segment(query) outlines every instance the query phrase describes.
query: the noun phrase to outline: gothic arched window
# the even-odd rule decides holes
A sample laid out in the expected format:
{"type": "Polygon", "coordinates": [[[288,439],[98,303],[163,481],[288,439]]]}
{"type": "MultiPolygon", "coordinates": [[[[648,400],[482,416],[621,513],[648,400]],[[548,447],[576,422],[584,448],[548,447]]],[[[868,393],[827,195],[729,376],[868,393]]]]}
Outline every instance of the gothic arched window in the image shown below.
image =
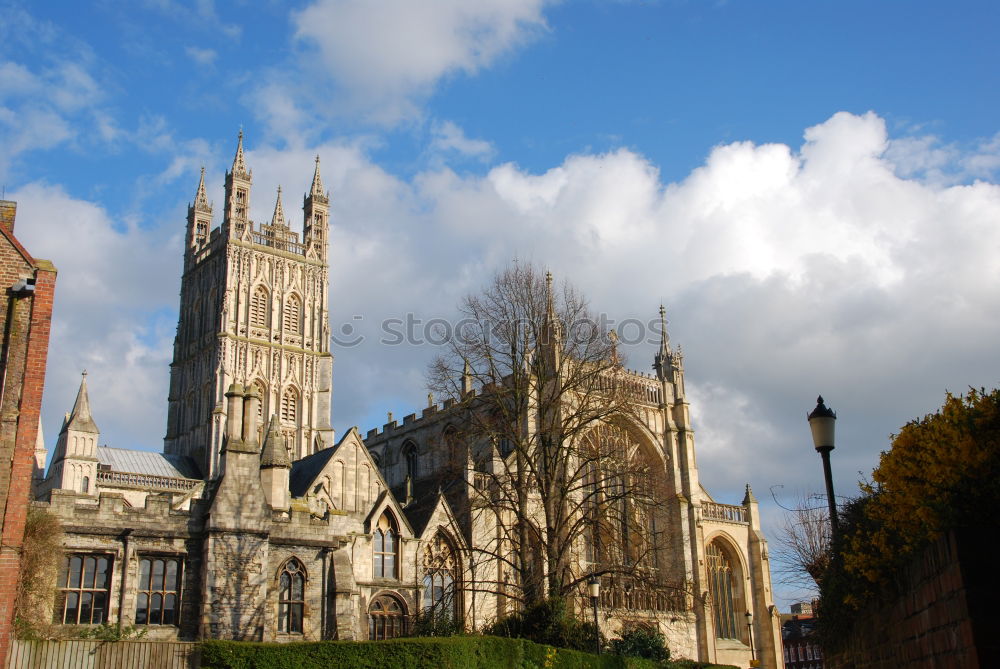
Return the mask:
{"type": "Polygon", "coordinates": [[[741,629],[737,626],[735,576],[732,561],[720,542],[716,540],[708,544],[706,552],[716,634],[716,638],[741,639],[741,629]]]}
{"type": "Polygon", "coordinates": [[[278,631],[286,633],[303,633],[305,571],[298,559],[292,558],[285,563],[279,578],[278,605],[278,631]]]}
{"type": "Polygon", "coordinates": [[[416,444],[411,441],[404,443],[402,452],[406,468],[406,475],[412,481],[416,480],[418,468],[418,450],[416,444]]]}
{"type": "Polygon", "coordinates": [[[286,299],[283,314],[283,331],[297,334],[301,333],[301,305],[298,295],[292,294],[286,299]]]}
{"type": "Polygon", "coordinates": [[[281,405],[281,422],[289,424],[296,424],[298,417],[298,391],[293,387],[287,388],[282,396],[281,405]]]}
{"type": "Polygon", "coordinates": [[[388,513],[383,513],[378,522],[374,535],[373,555],[374,571],[374,578],[397,578],[396,568],[398,547],[398,534],[394,520],[388,513]]]}
{"type": "Polygon", "coordinates": [[[269,309],[268,307],[269,297],[267,289],[262,286],[258,286],[255,290],[250,303],[250,322],[251,326],[261,328],[268,328],[268,323],[269,309]]]}
{"type": "Polygon", "coordinates": [[[424,573],[423,582],[423,598],[422,603],[424,614],[436,618],[457,619],[459,615],[457,591],[459,580],[459,566],[457,556],[452,544],[443,533],[438,532],[432,541],[426,545],[423,552],[422,565],[424,573]]]}
{"type": "Polygon", "coordinates": [[[380,640],[398,637],[405,633],[405,610],[401,601],[392,595],[380,595],[374,599],[369,609],[369,640],[380,640]]]}

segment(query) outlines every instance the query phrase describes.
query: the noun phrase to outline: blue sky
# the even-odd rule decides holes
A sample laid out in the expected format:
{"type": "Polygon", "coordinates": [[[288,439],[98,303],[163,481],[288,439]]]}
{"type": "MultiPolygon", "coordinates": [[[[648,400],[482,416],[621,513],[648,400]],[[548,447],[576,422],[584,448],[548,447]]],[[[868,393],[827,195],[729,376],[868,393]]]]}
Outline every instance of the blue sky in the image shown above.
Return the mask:
{"type": "MultiPolygon", "coordinates": [[[[167,367],[176,319],[184,214],[204,164],[211,198],[221,204],[223,176],[242,125],[255,178],[250,214],[258,220],[269,217],[279,183],[291,199],[306,188],[317,152],[333,199],[330,306],[333,323],[355,322],[368,337],[360,347],[336,351],[334,426],[368,428],[422,405],[424,371],[433,346],[379,346],[378,322],[407,313],[448,318],[456,301],[514,258],[539,263],[582,288],[609,318],[653,318],[661,301],[669,308],[673,341],[683,344],[703,481],[719,502],[737,502],[748,480],[764,503],[771,536],[781,516],[769,490],[787,504],[795,491],[821,491],[819,461],[809,447],[804,416],[820,391],[841,414],[841,443],[834,455],[838,491],[850,496],[899,425],[940,405],[945,391],[997,384],[1000,287],[1000,124],[997,120],[1000,6],[989,2],[646,2],[511,0],[232,2],[166,0],[20,3],[0,0],[0,182],[19,205],[17,233],[31,251],[60,267],[44,419],[50,449],[85,367],[103,442],[120,447],[159,448],[165,425],[167,367]]],[[[630,367],[649,369],[652,346],[630,346],[630,367]]],[[[778,588],[782,602],[800,594],[778,588]]]]}

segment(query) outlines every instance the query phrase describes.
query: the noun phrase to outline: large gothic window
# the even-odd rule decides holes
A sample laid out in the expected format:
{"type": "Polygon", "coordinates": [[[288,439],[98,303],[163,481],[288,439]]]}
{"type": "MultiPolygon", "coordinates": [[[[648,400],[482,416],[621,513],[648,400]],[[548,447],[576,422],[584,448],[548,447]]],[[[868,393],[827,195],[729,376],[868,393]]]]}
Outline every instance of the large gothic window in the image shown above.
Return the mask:
{"type": "Polygon", "coordinates": [[[392,517],[387,513],[383,513],[380,518],[374,534],[373,560],[374,566],[374,578],[397,578],[396,570],[398,546],[398,533],[392,517]]]}
{"type": "Polygon", "coordinates": [[[298,393],[294,387],[287,388],[282,396],[281,407],[281,422],[288,424],[297,424],[298,416],[298,393]]]}
{"type": "Polygon", "coordinates": [[[422,565],[424,573],[422,606],[425,615],[455,620],[459,617],[457,589],[459,581],[459,572],[457,556],[452,544],[443,533],[438,532],[432,542],[426,545],[423,552],[422,565]]]}
{"type": "Polygon", "coordinates": [[[716,540],[708,545],[706,552],[715,625],[716,637],[723,638],[737,639],[741,638],[741,631],[737,624],[735,578],[732,562],[720,542],[716,540]]]}
{"type": "Polygon", "coordinates": [[[380,640],[398,637],[405,633],[405,610],[401,601],[390,595],[380,595],[374,599],[369,608],[369,640],[380,640]]]}
{"type": "Polygon", "coordinates": [[[301,332],[301,307],[299,297],[293,293],[287,299],[285,303],[283,315],[283,331],[297,334],[301,332]]]}
{"type": "Polygon", "coordinates": [[[264,328],[268,328],[269,304],[269,298],[268,291],[262,286],[258,286],[255,290],[251,300],[250,309],[250,323],[252,327],[264,328]]]}
{"type": "Polygon", "coordinates": [[[297,559],[293,558],[285,563],[279,578],[278,601],[278,631],[285,633],[303,633],[305,572],[301,564],[297,559]]]}

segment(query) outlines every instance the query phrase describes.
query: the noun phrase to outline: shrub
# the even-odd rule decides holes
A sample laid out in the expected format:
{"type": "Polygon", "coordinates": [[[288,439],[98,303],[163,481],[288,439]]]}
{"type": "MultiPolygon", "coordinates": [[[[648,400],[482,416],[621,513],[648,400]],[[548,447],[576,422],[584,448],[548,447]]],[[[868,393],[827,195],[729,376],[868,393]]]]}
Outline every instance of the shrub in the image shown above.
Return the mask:
{"type": "Polygon", "coordinates": [[[417,615],[412,620],[408,636],[417,637],[447,637],[461,635],[465,629],[461,621],[455,619],[452,615],[439,613],[428,612],[417,615]]]}
{"type": "Polygon", "coordinates": [[[498,621],[484,630],[484,634],[502,637],[527,639],[539,644],[591,652],[599,641],[603,646],[603,640],[594,624],[580,621],[567,609],[565,601],[558,598],[552,598],[531,606],[498,621]]]}
{"type": "Polygon", "coordinates": [[[21,552],[21,569],[15,603],[15,628],[18,638],[26,639],[53,638],[58,631],[52,624],[52,603],[59,566],[62,559],[62,530],[58,519],[51,514],[29,506],[27,513],[21,552]]]}
{"type": "Polygon", "coordinates": [[[644,628],[635,628],[622,632],[621,638],[612,640],[610,644],[611,652],[617,655],[644,658],[659,661],[669,660],[670,651],[666,646],[665,637],[660,631],[644,628]]]}

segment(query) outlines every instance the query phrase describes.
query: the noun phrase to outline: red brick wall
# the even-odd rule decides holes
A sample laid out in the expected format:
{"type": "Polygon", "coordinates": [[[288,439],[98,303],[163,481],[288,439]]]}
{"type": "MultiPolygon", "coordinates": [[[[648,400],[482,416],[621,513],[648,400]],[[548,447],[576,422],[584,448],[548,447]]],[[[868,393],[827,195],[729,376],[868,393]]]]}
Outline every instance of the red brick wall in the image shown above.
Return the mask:
{"type": "Polygon", "coordinates": [[[875,603],[858,616],[852,633],[840,651],[826,655],[825,666],[830,669],[975,669],[992,665],[996,655],[988,646],[995,646],[996,628],[977,635],[976,630],[980,625],[974,612],[983,608],[976,605],[979,599],[991,599],[986,608],[991,616],[996,617],[996,567],[989,563],[986,570],[969,568],[967,558],[975,560],[977,553],[989,555],[981,536],[970,539],[962,534],[951,532],[939,539],[915,559],[903,577],[905,582],[900,595],[893,601],[875,603]]]}
{"type": "Polygon", "coordinates": [[[3,370],[3,395],[0,401],[0,543],[0,662],[5,660],[12,632],[13,608],[20,572],[20,551],[31,490],[34,450],[41,407],[56,275],[54,268],[45,261],[33,261],[7,230],[0,237],[0,289],[4,298],[0,301],[0,332],[7,332],[7,354],[3,370]],[[15,297],[8,290],[19,278],[35,277],[34,295],[15,297]]]}

